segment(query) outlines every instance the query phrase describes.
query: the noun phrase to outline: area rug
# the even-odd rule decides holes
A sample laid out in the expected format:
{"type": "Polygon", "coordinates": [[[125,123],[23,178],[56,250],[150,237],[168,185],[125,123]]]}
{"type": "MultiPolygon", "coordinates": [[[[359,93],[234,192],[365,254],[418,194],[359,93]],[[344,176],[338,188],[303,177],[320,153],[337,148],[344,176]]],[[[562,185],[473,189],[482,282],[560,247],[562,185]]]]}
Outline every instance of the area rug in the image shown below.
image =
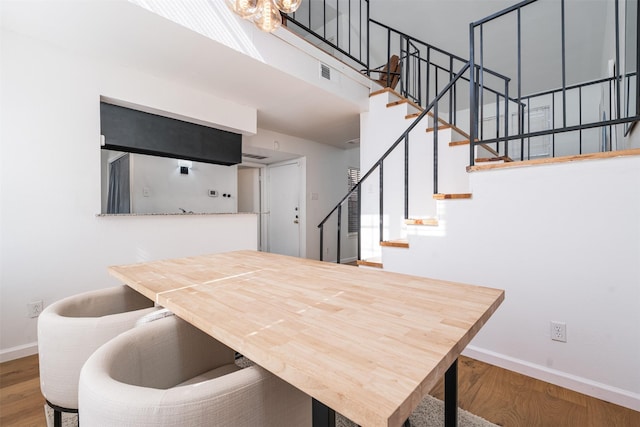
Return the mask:
{"type": "MultiPolygon", "coordinates": [[[[78,427],[78,413],[62,413],[62,427],[78,427]]],[[[54,427],[54,412],[52,408],[45,403],[44,408],[47,427],[54,427]]]]}
{"type": "MultiPolygon", "coordinates": [[[[444,426],[444,405],[443,401],[428,395],[423,400],[409,418],[412,427],[440,427],[444,426]]],[[[458,427],[497,427],[498,426],[484,419],[459,408],[458,413],[458,427]]],[[[337,413],[336,418],[336,427],[356,427],[356,424],[337,413]]]]}

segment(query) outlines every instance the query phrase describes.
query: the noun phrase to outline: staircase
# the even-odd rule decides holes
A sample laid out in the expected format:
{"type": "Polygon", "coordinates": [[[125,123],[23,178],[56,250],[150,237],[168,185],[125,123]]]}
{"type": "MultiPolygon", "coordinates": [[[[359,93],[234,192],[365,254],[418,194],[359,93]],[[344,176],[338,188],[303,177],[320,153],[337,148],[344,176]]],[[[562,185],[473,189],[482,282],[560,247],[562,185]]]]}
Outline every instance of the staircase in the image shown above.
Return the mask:
{"type": "MultiPolygon", "coordinates": [[[[613,354],[629,366],[637,366],[638,354],[636,331],[628,325],[638,321],[638,225],[640,198],[636,183],[640,181],[640,148],[615,151],[612,141],[617,127],[629,133],[640,117],[638,110],[617,108],[614,91],[620,92],[622,79],[637,79],[637,74],[619,75],[571,86],[563,86],[532,95],[508,95],[507,84],[502,99],[495,93],[482,95],[484,66],[474,67],[473,40],[468,64],[438,95],[425,109],[388,88],[371,93],[369,112],[362,116],[361,157],[362,181],[356,186],[361,212],[358,261],[360,267],[505,289],[508,303],[465,351],[468,356],[635,409],[639,408],[637,375],[601,363],[613,354]],[[456,127],[455,115],[437,113],[448,90],[460,79],[468,81],[470,124],[468,134],[456,127]],[[575,326],[575,335],[561,346],[549,339],[549,320],[560,319],[575,326]],[[548,103],[551,126],[541,131],[530,124],[530,115],[538,101],[548,103]],[[602,95],[591,104],[608,106],[606,120],[599,111],[592,118],[586,113],[590,91],[602,95]],[[531,142],[547,137],[550,149],[546,157],[534,159],[531,142]],[[495,127],[482,134],[487,114],[495,114],[495,127]]],[[[482,46],[482,25],[507,14],[518,15],[537,0],[527,0],[477,23],[482,46]]],[[[348,194],[319,226],[321,245],[325,221],[332,215],[340,219],[342,205],[348,194]]],[[[537,4],[564,7],[564,1],[537,4]]],[[[513,84],[520,93],[520,80],[513,84]]]]}
{"type": "MultiPolygon", "coordinates": [[[[435,121],[433,113],[429,113],[409,132],[408,143],[389,156],[384,165],[384,187],[390,189],[384,193],[385,214],[382,236],[374,229],[362,227],[360,266],[382,268],[385,250],[398,251],[408,248],[413,235],[440,233],[445,214],[443,205],[472,198],[466,169],[468,165],[469,137],[465,132],[441,119],[435,121]],[[408,205],[405,216],[403,197],[402,171],[405,167],[404,150],[408,150],[408,205]],[[431,194],[434,184],[434,145],[437,139],[438,148],[438,193],[431,194]]],[[[369,112],[362,117],[361,152],[361,164],[363,169],[368,169],[384,150],[386,141],[396,139],[413,121],[418,120],[424,109],[391,89],[385,88],[371,93],[369,112]]],[[[361,212],[363,217],[376,216],[380,198],[376,192],[371,193],[366,186],[362,196],[361,212]]],[[[371,176],[372,183],[376,181],[376,176],[371,176]]]]}
{"type": "MultiPolygon", "coordinates": [[[[638,112],[621,115],[620,100],[614,101],[615,92],[619,93],[622,80],[632,76],[620,74],[571,86],[566,85],[564,49],[562,60],[562,87],[528,95],[521,94],[521,62],[518,56],[516,81],[484,67],[482,28],[501,16],[520,14],[538,0],[526,0],[470,25],[470,57],[467,61],[368,18],[366,40],[368,54],[364,63],[360,57],[352,59],[365,66],[364,73],[371,75],[370,57],[390,58],[396,55],[400,58],[398,92],[388,87],[371,93],[369,112],[361,116],[361,170],[366,171],[361,180],[320,223],[320,260],[324,252],[324,225],[333,214],[337,228],[337,242],[341,242],[342,205],[353,193],[358,192],[360,227],[357,258],[362,265],[382,267],[382,247],[394,250],[410,247],[412,235],[423,233],[440,234],[450,205],[464,203],[474,196],[466,171],[516,160],[533,162],[535,157],[553,157],[613,150],[614,125],[629,126],[640,119],[638,112]],[[387,40],[385,52],[376,52],[369,44],[372,28],[382,29],[387,40]],[[547,118],[548,126],[541,130],[536,129],[531,117],[532,111],[547,118]],[[597,138],[582,142],[590,129],[603,133],[599,148],[597,138]],[[609,109],[602,119],[597,110],[607,103],[609,109]],[[542,138],[545,152],[533,150],[542,138]],[[475,33],[479,36],[480,51],[475,53],[475,33]],[[441,56],[439,65],[433,61],[435,53],[441,56]],[[594,100],[589,93],[602,94],[594,100]],[[536,106],[546,102],[550,105],[543,107],[536,106]]],[[[396,74],[387,74],[386,78],[378,76],[375,81],[388,84],[396,74]]],[[[336,260],[341,263],[339,243],[336,260]]],[[[564,13],[561,24],[564,29],[564,13]]]]}

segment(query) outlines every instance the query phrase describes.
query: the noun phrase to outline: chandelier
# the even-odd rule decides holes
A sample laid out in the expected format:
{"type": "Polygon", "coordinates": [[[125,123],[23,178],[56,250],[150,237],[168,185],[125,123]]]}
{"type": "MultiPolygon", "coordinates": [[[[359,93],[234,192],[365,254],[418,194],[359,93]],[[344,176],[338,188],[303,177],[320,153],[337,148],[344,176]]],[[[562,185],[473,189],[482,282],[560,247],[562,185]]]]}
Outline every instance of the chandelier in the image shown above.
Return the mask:
{"type": "Polygon", "coordinates": [[[281,20],[280,11],[286,14],[295,12],[301,4],[302,0],[227,0],[228,6],[237,14],[244,19],[252,20],[257,27],[266,32],[272,32],[281,26],[281,20]]]}

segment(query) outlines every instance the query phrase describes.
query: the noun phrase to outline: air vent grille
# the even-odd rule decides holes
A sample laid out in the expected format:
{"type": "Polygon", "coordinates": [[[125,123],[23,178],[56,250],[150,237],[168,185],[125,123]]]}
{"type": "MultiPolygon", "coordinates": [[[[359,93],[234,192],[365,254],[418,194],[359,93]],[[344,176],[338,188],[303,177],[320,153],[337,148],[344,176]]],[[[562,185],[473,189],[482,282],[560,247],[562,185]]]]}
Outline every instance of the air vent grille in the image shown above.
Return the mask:
{"type": "Polygon", "coordinates": [[[320,74],[322,78],[329,80],[331,80],[331,68],[325,64],[320,63],[320,74]]]}

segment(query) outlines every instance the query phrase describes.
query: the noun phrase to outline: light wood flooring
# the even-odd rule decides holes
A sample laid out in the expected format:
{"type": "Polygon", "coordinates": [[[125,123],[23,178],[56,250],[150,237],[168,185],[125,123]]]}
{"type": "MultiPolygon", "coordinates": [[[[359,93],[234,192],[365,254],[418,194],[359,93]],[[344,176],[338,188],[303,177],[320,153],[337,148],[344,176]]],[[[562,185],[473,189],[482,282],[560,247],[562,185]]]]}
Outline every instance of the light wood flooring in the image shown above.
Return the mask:
{"type": "MultiPolygon", "coordinates": [[[[492,422],[502,426],[589,427],[640,427],[640,413],[490,365],[463,356],[459,363],[459,402],[461,407],[492,422]]],[[[0,426],[39,427],[46,426],[43,409],[44,399],[40,393],[38,369],[38,357],[36,355],[0,364],[0,426]]],[[[442,383],[434,388],[431,394],[442,399],[442,383]]]]}

